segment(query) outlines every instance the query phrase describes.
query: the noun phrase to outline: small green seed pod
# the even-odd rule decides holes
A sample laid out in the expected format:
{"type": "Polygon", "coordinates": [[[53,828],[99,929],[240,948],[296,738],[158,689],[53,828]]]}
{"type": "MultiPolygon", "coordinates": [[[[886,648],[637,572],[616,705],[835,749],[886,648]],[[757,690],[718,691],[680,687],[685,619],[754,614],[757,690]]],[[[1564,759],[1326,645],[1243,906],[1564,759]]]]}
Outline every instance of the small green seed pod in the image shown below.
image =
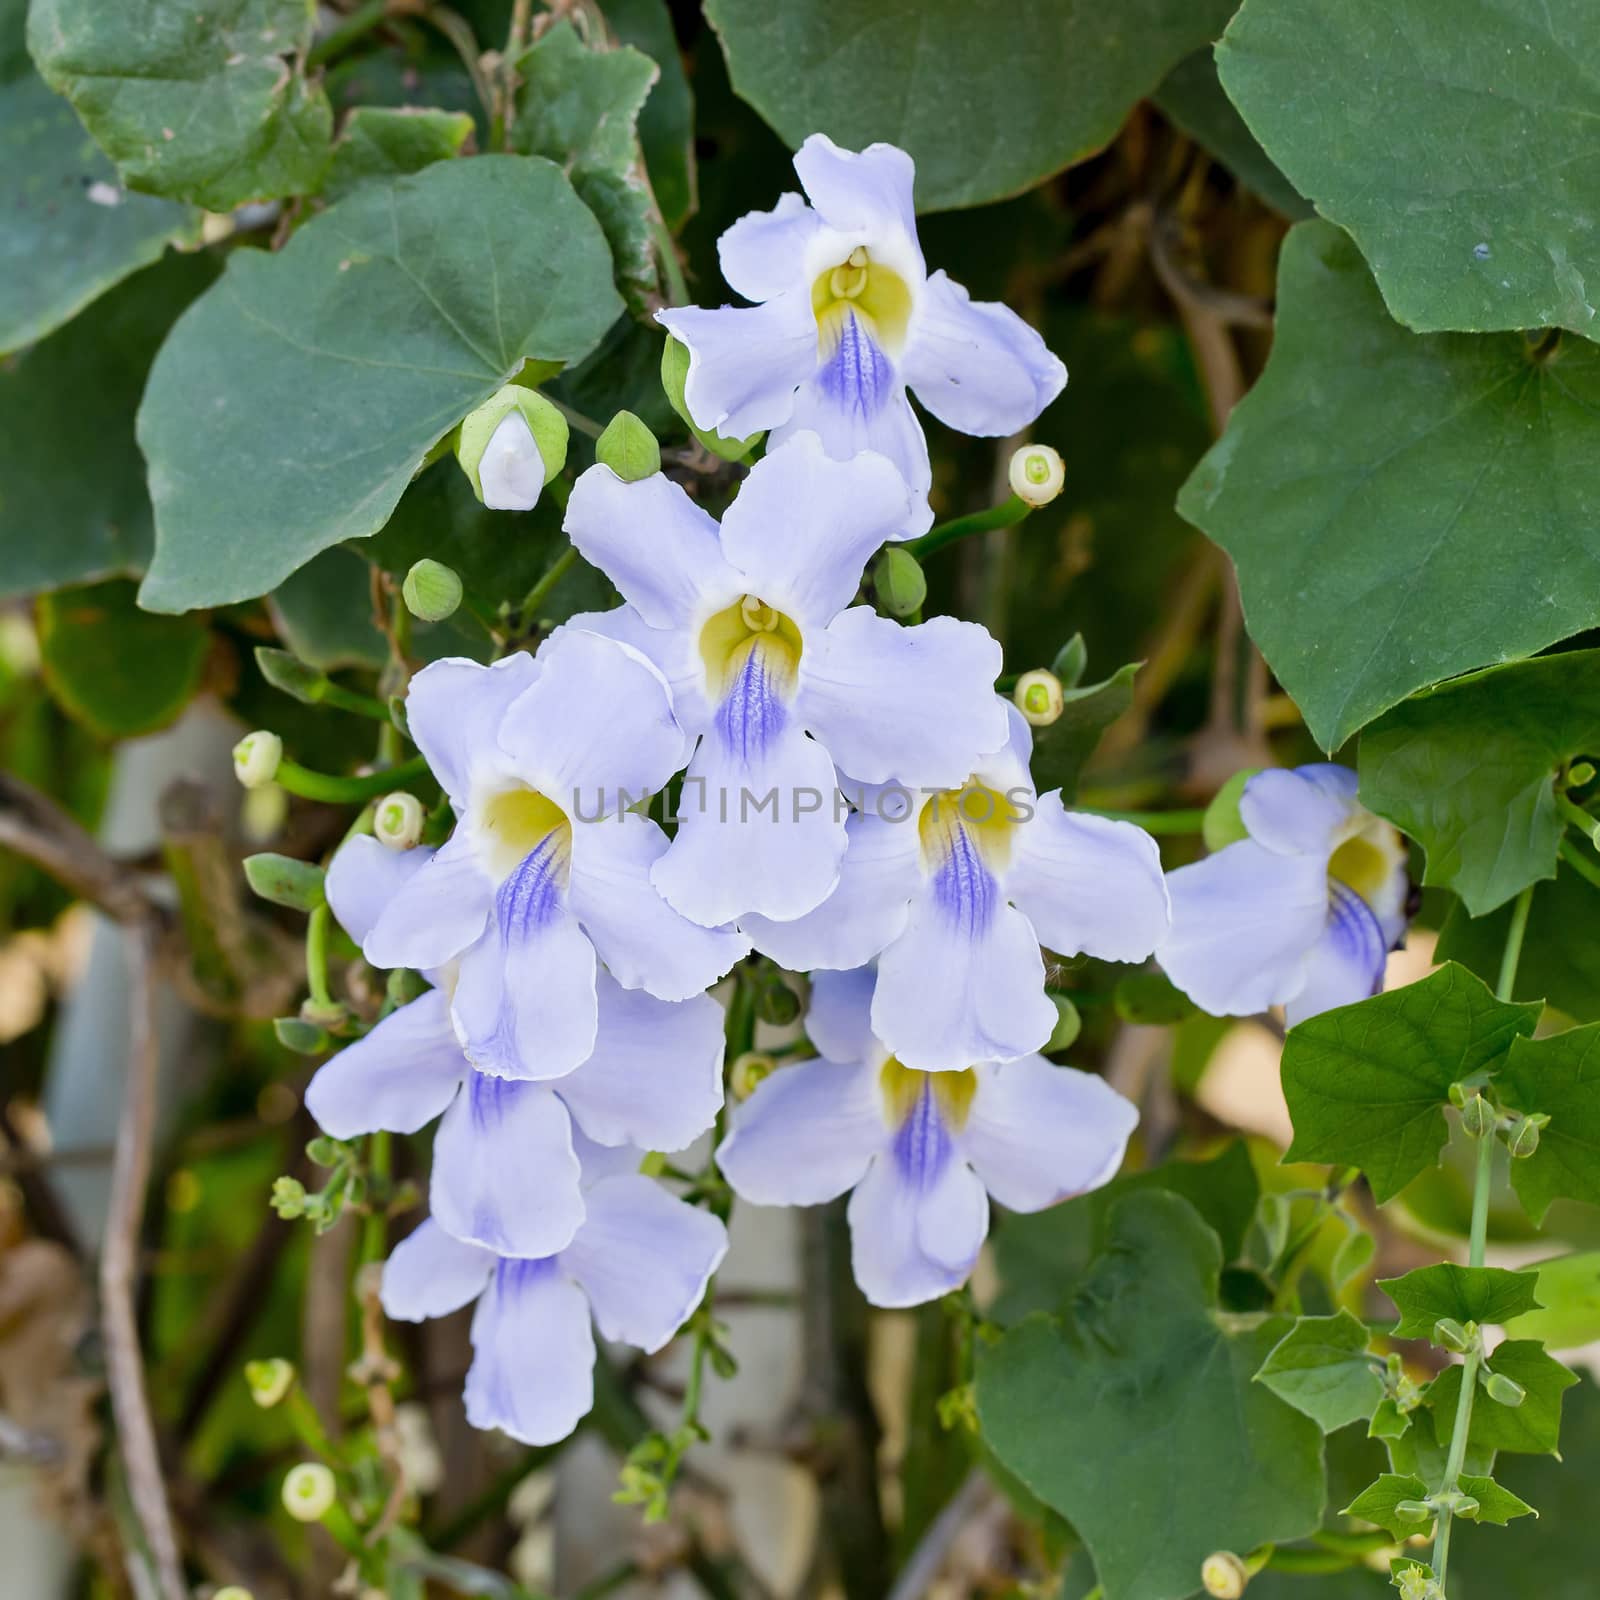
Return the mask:
{"type": "Polygon", "coordinates": [[[1513,1409],[1521,1406],[1526,1398],[1526,1390],[1520,1383],[1503,1373],[1489,1371],[1484,1377],[1484,1388],[1489,1397],[1497,1403],[1513,1409]]]}
{"type": "Polygon", "coordinates": [[[1479,1138],[1493,1134],[1496,1122],[1496,1117],[1493,1109],[1481,1093],[1472,1093],[1461,1108],[1461,1120],[1463,1129],[1471,1138],[1479,1138]]]}
{"type": "Polygon", "coordinates": [[[896,618],[913,615],[925,602],[927,591],[926,578],[921,566],[915,557],[899,546],[891,545],[880,556],[873,570],[873,582],[876,595],[884,610],[896,618]]]}
{"type": "Polygon", "coordinates": [[[402,598],[410,614],[425,622],[440,622],[451,616],[460,606],[463,594],[462,582],[457,573],[445,564],[425,557],[410,568],[402,584],[402,598]]]}
{"type": "Polygon", "coordinates": [[[1464,1354],[1473,1347],[1473,1335],[1457,1320],[1447,1317],[1439,1319],[1435,1324],[1432,1333],[1433,1342],[1451,1351],[1464,1354]]]}

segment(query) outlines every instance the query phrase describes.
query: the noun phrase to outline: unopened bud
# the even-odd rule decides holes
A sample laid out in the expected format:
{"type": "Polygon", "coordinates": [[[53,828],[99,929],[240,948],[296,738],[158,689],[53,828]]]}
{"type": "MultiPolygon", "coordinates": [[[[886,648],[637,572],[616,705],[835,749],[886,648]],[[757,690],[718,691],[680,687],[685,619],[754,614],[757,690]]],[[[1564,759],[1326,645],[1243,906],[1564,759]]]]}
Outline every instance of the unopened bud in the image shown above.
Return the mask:
{"type": "Polygon", "coordinates": [[[335,1000],[319,1002],[309,997],[300,1006],[299,1020],[311,1026],[329,1030],[338,1030],[350,1020],[350,1010],[343,1003],[335,1000]]]}
{"type": "Polygon", "coordinates": [[[1219,1550],[1206,1558],[1201,1569],[1202,1584],[1206,1594],[1220,1600],[1240,1600],[1250,1580],[1250,1573],[1244,1561],[1232,1552],[1219,1550]]]}
{"type": "Polygon", "coordinates": [[[288,1176],[280,1176],[273,1182],[270,1202],[277,1215],[284,1220],[295,1220],[304,1214],[308,1196],[305,1187],[300,1181],[288,1176]]]}
{"type": "Polygon", "coordinates": [[[411,565],[402,585],[402,597],[407,609],[414,617],[426,622],[440,622],[451,616],[460,606],[463,594],[462,580],[452,568],[433,559],[425,558],[411,565]]]}
{"type": "Polygon", "coordinates": [[[251,790],[260,788],[274,780],[283,756],[283,743],[279,736],[267,730],[257,730],[243,737],[234,747],[232,752],[236,776],[243,787],[251,790]]]}
{"type": "Polygon", "coordinates": [[[780,979],[775,978],[760,990],[757,999],[757,1013],[761,1020],[775,1026],[785,1026],[792,1023],[798,1018],[801,1008],[800,998],[791,987],[780,979]]]}
{"type": "Polygon", "coordinates": [[[285,1048],[297,1054],[309,1056],[319,1055],[331,1048],[332,1041],[326,1029],[297,1017],[277,1017],[273,1021],[274,1033],[279,1043],[285,1048]]]}
{"type": "Polygon", "coordinates": [[[409,1003],[428,991],[430,986],[420,973],[410,968],[397,968],[390,971],[386,984],[386,996],[398,1007],[409,1003]]]}
{"type": "Polygon", "coordinates": [[[1493,1133],[1496,1121],[1495,1111],[1481,1093],[1473,1093],[1461,1107],[1461,1122],[1464,1131],[1472,1138],[1480,1138],[1493,1133]]]}
{"type": "Polygon", "coordinates": [[[295,1380],[295,1369],[291,1363],[281,1358],[248,1361],[244,1367],[244,1375],[254,1403],[265,1410],[275,1406],[287,1395],[295,1380]]]}
{"type": "Polygon", "coordinates": [[[1075,1042],[1081,1032],[1082,1022],[1081,1015],[1072,1000],[1066,995],[1052,992],[1049,997],[1057,1010],[1057,1021],[1048,1040],[1040,1049],[1047,1054],[1066,1050],[1075,1042]]]}
{"type": "Polygon", "coordinates": [[[282,1488],[282,1504],[295,1520],[307,1523],[320,1521],[333,1506],[337,1497],[337,1487],[334,1473],[322,1463],[306,1462],[291,1468],[284,1480],[282,1488]]]}
{"type": "Polygon", "coordinates": [[[898,546],[891,545],[881,555],[874,568],[873,579],[875,592],[884,610],[894,617],[912,616],[923,604],[927,593],[926,579],[921,565],[911,553],[898,546]]]}
{"type": "Polygon", "coordinates": [[[730,1089],[736,1099],[742,1101],[748,1099],[758,1086],[777,1069],[777,1063],[771,1055],[762,1052],[748,1051],[738,1056],[733,1063],[730,1072],[730,1089]]]}
{"type": "Polygon", "coordinates": [[[1250,836],[1241,816],[1241,804],[1247,785],[1260,769],[1244,769],[1231,776],[1207,805],[1202,821],[1202,836],[1208,851],[1214,853],[1250,836]]]}
{"type": "Polygon", "coordinates": [[[1526,1398],[1526,1389],[1519,1383],[1504,1373],[1489,1371],[1484,1378],[1484,1388],[1489,1397],[1499,1404],[1513,1409],[1521,1406],[1526,1398]]]}
{"type": "Polygon", "coordinates": [[[1434,1503],[1438,1510],[1449,1510],[1453,1515],[1470,1519],[1476,1518],[1480,1509],[1479,1501],[1473,1496],[1458,1489],[1439,1494],[1434,1497],[1434,1503]]]}
{"type": "Polygon", "coordinates": [[[1060,718],[1064,704],[1064,690],[1061,682],[1053,672],[1037,668],[1020,676],[1013,692],[1013,701],[1028,723],[1036,727],[1048,727],[1060,718]]]}
{"type": "Polygon", "coordinates": [[[1535,1154],[1539,1147],[1541,1131],[1549,1122],[1548,1114],[1534,1113],[1517,1118],[1507,1131],[1507,1143],[1511,1157],[1517,1159],[1525,1159],[1535,1154]]]}
{"type": "Polygon", "coordinates": [[[1593,781],[1597,771],[1590,761],[1580,761],[1572,764],[1567,770],[1566,779],[1568,785],[1572,787],[1582,787],[1593,781]]]}
{"type": "Polygon", "coordinates": [[[660,373],[663,390],[673,410],[685,423],[704,447],[719,458],[737,462],[748,455],[762,436],[759,431],[743,439],[731,438],[701,427],[689,411],[686,398],[686,387],[691,359],[689,350],[681,341],[669,335],[663,349],[660,373]]]}
{"type": "Polygon", "coordinates": [[[1418,1524],[1431,1520],[1435,1514],[1435,1508],[1426,1501],[1412,1500],[1401,1500],[1395,1506],[1395,1515],[1398,1520],[1418,1524]]]}
{"type": "Polygon", "coordinates": [[[478,498],[490,509],[531,510],[537,503],[543,486],[560,472],[565,463],[569,433],[567,422],[558,409],[536,391],[512,384],[505,386],[461,423],[456,448],[457,457],[478,498]]]}
{"type": "Polygon", "coordinates": [[[1456,1353],[1464,1354],[1473,1346],[1473,1338],[1467,1328],[1454,1319],[1446,1317],[1438,1320],[1435,1324],[1432,1332],[1433,1342],[1456,1353]]]}
{"type": "Polygon", "coordinates": [[[1057,451],[1047,445],[1033,444],[1017,450],[1012,456],[1008,474],[1009,484],[1013,493],[1031,507],[1039,508],[1053,501],[1063,491],[1065,471],[1063,460],[1057,451]]]}
{"type": "Polygon", "coordinates": [[[373,823],[374,833],[380,843],[396,851],[410,850],[420,841],[425,819],[423,807],[417,797],[408,792],[398,791],[385,796],[377,802],[374,812],[373,823]]]}
{"type": "Polygon", "coordinates": [[[602,432],[595,446],[596,461],[609,468],[622,481],[632,483],[654,476],[662,468],[658,441],[646,425],[632,412],[624,410],[618,412],[602,432]]]}

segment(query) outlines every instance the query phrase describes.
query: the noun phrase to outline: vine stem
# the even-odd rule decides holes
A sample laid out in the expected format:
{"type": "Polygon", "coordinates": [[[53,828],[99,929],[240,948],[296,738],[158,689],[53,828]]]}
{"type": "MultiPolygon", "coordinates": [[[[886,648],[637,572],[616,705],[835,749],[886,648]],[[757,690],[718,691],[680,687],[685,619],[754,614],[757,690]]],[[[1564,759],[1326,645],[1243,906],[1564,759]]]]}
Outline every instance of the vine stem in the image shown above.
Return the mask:
{"type": "Polygon", "coordinates": [[[286,758],[280,761],[275,778],[282,788],[303,798],[334,804],[354,803],[376,798],[427,774],[428,770],[426,759],[419,755],[398,765],[365,775],[353,777],[336,776],[312,771],[286,758]]]}
{"type": "MultiPolygon", "coordinates": [[[[1479,1343],[1465,1355],[1451,1442],[1439,1495],[1445,1497],[1457,1490],[1465,1461],[1482,1351],[1479,1343]]],[[[1469,1242],[1469,1267],[1481,1268],[1485,1263],[1489,1201],[1496,1137],[1492,1128],[1480,1135],[1475,1172],[1469,1242]]],[[[1533,885],[1524,888],[1514,905],[1497,981],[1496,996],[1502,1002],[1511,1000],[1532,901],[1533,885]]],[[[1442,1594],[1446,1583],[1452,1524],[1452,1510],[1446,1505],[1439,1508],[1432,1567],[1442,1594]]]]}
{"type": "Polygon", "coordinates": [[[920,559],[949,544],[965,537],[1015,525],[1028,515],[1032,508],[1018,497],[1013,495],[995,507],[938,524],[924,535],[899,546],[915,557],[920,559]]]}

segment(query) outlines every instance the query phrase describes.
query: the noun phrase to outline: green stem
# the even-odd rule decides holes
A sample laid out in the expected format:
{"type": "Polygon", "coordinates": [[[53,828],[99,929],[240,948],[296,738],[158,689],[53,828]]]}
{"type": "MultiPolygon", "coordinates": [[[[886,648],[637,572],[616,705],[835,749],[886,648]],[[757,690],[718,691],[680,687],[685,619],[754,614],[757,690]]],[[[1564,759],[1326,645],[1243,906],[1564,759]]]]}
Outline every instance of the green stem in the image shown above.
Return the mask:
{"type": "Polygon", "coordinates": [[[1559,847],[1559,855],[1571,868],[1595,887],[1600,888],[1600,865],[1586,855],[1567,838],[1563,837],[1559,847]]]}
{"type": "Polygon", "coordinates": [[[1600,848],[1600,821],[1577,805],[1558,788],[1555,792],[1556,807],[1565,822],[1574,827],[1593,844],[1600,848]]]}
{"type": "Polygon", "coordinates": [[[524,633],[537,621],[538,609],[545,601],[561,579],[577,560],[577,550],[570,545],[557,558],[527,593],[517,611],[517,633],[524,633]]]}
{"type": "Polygon", "coordinates": [[[323,65],[383,23],[388,13],[389,0],[369,0],[353,11],[323,37],[312,44],[306,54],[306,68],[313,69],[323,65]]]}
{"type": "Polygon", "coordinates": [[[1513,991],[1531,906],[1534,886],[1529,884],[1520,894],[1514,906],[1497,981],[1496,994],[1500,1001],[1510,1001],[1513,991]]]}
{"type": "Polygon", "coordinates": [[[391,721],[388,707],[380,700],[348,689],[325,676],[311,692],[313,703],[322,704],[386,723],[391,721]]]}
{"type": "Polygon", "coordinates": [[[334,804],[358,803],[380,796],[426,775],[428,771],[426,760],[420,755],[399,765],[366,775],[351,777],[323,774],[303,767],[288,759],[281,759],[274,780],[289,792],[304,798],[334,804]]]}
{"type": "Polygon", "coordinates": [[[652,217],[651,222],[652,237],[666,278],[669,306],[683,306],[691,301],[681,259],[671,232],[659,217],[652,217]]]}
{"type": "Polygon", "coordinates": [[[1361,1557],[1323,1549],[1309,1550],[1275,1547],[1266,1564],[1270,1569],[1304,1575],[1326,1574],[1345,1571],[1361,1564],[1361,1557]]]}
{"type": "Polygon", "coordinates": [[[312,1001],[319,1007],[328,1007],[332,1004],[327,975],[327,944],[331,918],[331,910],[325,901],[311,912],[308,920],[305,944],[305,962],[308,987],[312,1001]]]}
{"type": "Polygon", "coordinates": [[[545,398],[562,414],[572,428],[592,439],[598,439],[604,430],[603,426],[585,414],[565,404],[553,396],[545,393],[545,398]]]}
{"type": "Polygon", "coordinates": [[[1075,805],[1072,809],[1115,820],[1132,822],[1152,834],[1197,835],[1202,831],[1205,815],[1205,809],[1180,809],[1168,811],[1151,811],[1121,810],[1075,805]]]}
{"type": "Polygon", "coordinates": [[[364,1264],[382,1259],[387,1253],[387,1208],[392,1167],[392,1141],[390,1132],[380,1130],[371,1135],[368,1144],[368,1174],[367,1203],[370,1209],[364,1219],[359,1260],[364,1264]]]}
{"type": "Polygon", "coordinates": [[[899,546],[919,560],[949,544],[965,537],[1015,525],[1024,519],[1033,508],[1013,494],[1004,502],[986,510],[941,523],[919,538],[899,546]]]}

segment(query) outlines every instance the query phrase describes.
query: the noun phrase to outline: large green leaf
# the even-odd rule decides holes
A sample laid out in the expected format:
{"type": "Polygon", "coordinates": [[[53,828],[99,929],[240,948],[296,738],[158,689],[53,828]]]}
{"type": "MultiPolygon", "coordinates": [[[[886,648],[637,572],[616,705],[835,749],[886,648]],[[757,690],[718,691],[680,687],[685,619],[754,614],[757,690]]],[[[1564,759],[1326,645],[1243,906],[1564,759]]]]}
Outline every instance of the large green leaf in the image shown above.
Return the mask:
{"type": "Polygon", "coordinates": [[[33,0],[28,21],[28,45],[46,81],[70,100],[89,131],[133,187],[223,211],[252,200],[315,190],[327,165],[333,114],[322,88],[307,81],[299,61],[310,40],[315,10],[314,0],[116,0],[33,0]]]}
{"type": "Polygon", "coordinates": [[[1329,1316],[1301,1317],[1270,1353],[1255,1376],[1284,1401],[1313,1420],[1325,1432],[1332,1432],[1354,1421],[1370,1417],[1385,1393],[1375,1360],[1368,1356],[1369,1334],[1364,1324],[1346,1309],[1329,1316]]]}
{"type": "Polygon", "coordinates": [[[303,227],[280,254],[235,252],[221,281],[180,320],[156,360],[139,414],[139,439],[149,463],[157,531],[156,554],[140,600],[152,609],[171,610],[259,596],[324,548],[380,529],[433,443],[532,359],[572,362],[593,346],[620,310],[603,234],[557,167],[515,155],[440,162],[409,178],[372,182],[303,227]]]}
{"type": "Polygon", "coordinates": [[[332,153],[332,161],[322,194],[331,201],[342,197],[363,182],[375,178],[391,178],[416,172],[435,162],[460,156],[474,132],[473,118],[465,112],[432,108],[359,106],[346,119],[332,153]]]}
{"type": "MultiPolygon", "coordinates": [[[[1541,1223],[1553,1199],[1569,1198],[1600,1206],[1600,1024],[1592,1024],[1537,1040],[1517,1040],[1497,1084],[1510,1104],[1527,1113],[1543,1113],[1551,1117],[1532,1155],[1511,1161],[1512,1186],[1533,1220],[1541,1223]]],[[[1593,937],[1589,929],[1573,929],[1573,938],[1593,937]]]]}
{"type": "Polygon", "coordinates": [[[1474,915],[1490,911],[1536,880],[1554,877],[1563,824],[1557,811],[1552,780],[1558,767],[1573,757],[1600,749],[1600,650],[1550,656],[1470,675],[1405,702],[1362,735],[1359,756],[1362,801],[1415,837],[1427,853],[1424,882],[1452,888],[1474,915]]]}
{"type": "Polygon", "coordinates": [[[1600,1338],[1600,1251],[1560,1256],[1537,1264],[1533,1269],[1537,1279],[1536,1295],[1541,1309],[1526,1312],[1506,1325],[1507,1337],[1539,1340],[1551,1349],[1562,1350],[1587,1345],[1600,1338]]]}
{"type": "Polygon", "coordinates": [[[1188,1204],[1172,1194],[1145,1192],[1124,1197],[1111,1212],[1104,1246],[1061,1321],[1034,1316],[978,1354],[977,1405],[984,1438],[1005,1466],[1074,1525],[1093,1557],[1106,1600],[1178,1600],[1195,1592],[1202,1562],[1218,1548],[1249,1550],[1259,1544],[1302,1537],[1319,1526],[1325,1497],[1320,1428],[1251,1378],[1290,1326],[1286,1317],[1240,1318],[1216,1311],[1222,1252],[1216,1237],[1188,1204]]]}
{"type": "Polygon", "coordinates": [[[1331,751],[1365,723],[1416,690],[1469,669],[1526,656],[1593,623],[1600,552],[1589,532],[1600,518],[1600,464],[1595,419],[1600,410],[1600,350],[1582,340],[1539,352],[1518,335],[1416,337],[1393,323],[1353,242],[1332,225],[1315,220],[1291,231],[1280,264],[1278,326],[1269,365],[1180,494],[1179,509],[1226,549],[1236,564],[1249,630],[1322,747],[1331,751]]]}
{"type": "Polygon", "coordinates": [[[151,517],[143,464],[134,436],[134,416],[153,357],[177,315],[215,278],[216,268],[207,256],[173,256],[134,274],[42,342],[0,366],[0,598],[143,569],[151,549],[151,517]]]}
{"type": "Polygon", "coordinates": [[[1446,1317],[1461,1323],[1504,1324],[1513,1317],[1538,1308],[1536,1275],[1491,1267],[1471,1267],[1448,1262],[1413,1270],[1397,1278],[1379,1280],[1378,1286],[1392,1298],[1401,1316],[1392,1332],[1396,1338],[1431,1339],[1435,1325],[1446,1317]]]}
{"type": "Polygon", "coordinates": [[[1181,58],[1218,35],[1236,0],[1077,0],[883,0],[851,10],[823,0],[706,0],[705,13],[720,36],[734,87],[794,148],[819,129],[850,149],[883,140],[904,147],[918,163],[918,209],[939,210],[972,205],[1015,194],[1102,147],[1115,135],[1129,110],[1181,58]]]}
{"type": "Polygon", "coordinates": [[[1397,319],[1419,330],[1501,330],[1560,325],[1585,333],[1596,331],[1591,277],[1600,233],[1594,202],[1600,171],[1594,125],[1600,114],[1600,32],[1588,0],[1247,0],[1216,49],[1225,89],[1272,157],[1324,215],[1349,230],[1372,265],[1387,302],[1397,319]]]}
{"type": "MultiPolygon", "coordinates": [[[[1523,1388],[1526,1397],[1515,1407],[1495,1401],[1481,1388],[1475,1397],[1468,1438],[1475,1450],[1533,1454],[1552,1453],[1558,1448],[1563,1392],[1578,1382],[1577,1377],[1533,1340],[1506,1340],[1486,1360],[1489,1371],[1507,1376],[1523,1388]]],[[[1428,1386],[1425,1397],[1432,1410],[1439,1443],[1447,1448],[1454,1435],[1463,1368],[1453,1364],[1428,1386]]]]}
{"type": "Polygon", "coordinates": [[[1532,1033],[1541,1007],[1498,1002],[1483,982],[1460,966],[1446,965],[1417,983],[1317,1015],[1290,1029],[1282,1056],[1282,1083],[1295,1134],[1284,1159],[1357,1166],[1365,1173],[1380,1204],[1435,1162],[1449,1132],[1444,1115],[1450,1085],[1498,1064],[1517,1037],[1532,1033]]]}
{"type": "Polygon", "coordinates": [[[0,0],[0,218],[0,354],[41,338],[125,276],[159,256],[168,240],[190,236],[195,218],[188,208],[122,190],[114,167],[87,136],[71,107],[38,78],[23,46],[26,0],[0,0]]]}
{"type": "Polygon", "coordinates": [[[676,232],[693,213],[698,200],[694,142],[694,104],[666,0],[608,0],[604,8],[606,21],[621,42],[645,53],[657,64],[660,74],[638,117],[637,131],[657,205],[668,226],[676,232]]]}

